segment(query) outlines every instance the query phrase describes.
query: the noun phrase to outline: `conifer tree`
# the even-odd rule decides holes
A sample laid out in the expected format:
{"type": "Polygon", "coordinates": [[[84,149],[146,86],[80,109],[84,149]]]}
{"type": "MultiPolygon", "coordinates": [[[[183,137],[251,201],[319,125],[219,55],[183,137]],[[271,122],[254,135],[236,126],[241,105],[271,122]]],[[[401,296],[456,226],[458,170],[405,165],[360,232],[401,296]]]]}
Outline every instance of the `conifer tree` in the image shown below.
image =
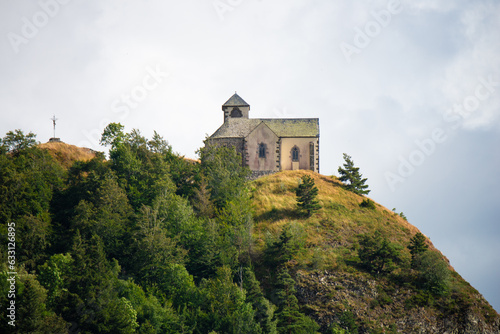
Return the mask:
{"type": "Polygon", "coordinates": [[[425,242],[426,238],[425,237],[422,233],[418,232],[415,236],[411,238],[410,243],[407,248],[410,250],[412,262],[411,261],[412,268],[415,268],[416,264],[416,259],[418,255],[423,253],[428,249],[428,245],[425,242]]]}
{"type": "Polygon", "coordinates": [[[286,269],[279,273],[278,280],[278,287],[279,289],[277,293],[278,301],[278,311],[276,315],[278,322],[278,333],[285,333],[289,334],[294,333],[298,334],[299,333],[315,333],[319,328],[318,324],[313,320],[300,312],[297,299],[295,295],[296,290],[295,287],[295,282],[286,269]]]}
{"type": "Polygon", "coordinates": [[[379,230],[372,234],[365,234],[360,236],[358,255],[363,266],[373,273],[378,274],[385,273],[389,273],[394,270],[401,261],[401,257],[400,250],[398,245],[390,242],[385,236],[384,238],[379,230]]]}
{"type": "Polygon", "coordinates": [[[319,203],[316,199],[318,193],[318,189],[315,185],[314,180],[308,175],[302,176],[301,183],[296,190],[297,201],[297,205],[299,209],[305,211],[307,216],[309,216],[315,211],[319,210],[321,207],[319,203]]]}
{"type": "Polygon", "coordinates": [[[345,162],[342,167],[337,168],[340,175],[339,180],[344,182],[346,189],[360,195],[364,195],[369,193],[368,186],[364,183],[368,180],[366,178],[362,178],[362,173],[361,175],[359,171],[359,167],[355,167],[353,162],[350,156],[345,153],[343,155],[345,162]]]}
{"type": "Polygon", "coordinates": [[[261,326],[263,333],[270,334],[277,334],[276,324],[276,320],[273,320],[273,316],[276,308],[277,307],[264,297],[260,284],[251,268],[245,267],[243,275],[243,285],[246,292],[246,300],[252,304],[252,306],[255,311],[255,319],[261,326]]]}

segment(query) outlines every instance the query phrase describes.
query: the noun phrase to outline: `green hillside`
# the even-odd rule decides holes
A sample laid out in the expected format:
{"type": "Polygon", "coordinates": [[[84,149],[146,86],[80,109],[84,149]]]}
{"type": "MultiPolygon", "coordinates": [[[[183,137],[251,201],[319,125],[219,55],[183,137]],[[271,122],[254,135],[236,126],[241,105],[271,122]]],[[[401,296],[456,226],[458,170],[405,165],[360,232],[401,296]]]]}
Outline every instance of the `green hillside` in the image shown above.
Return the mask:
{"type": "MultiPolygon", "coordinates": [[[[255,237],[257,251],[264,252],[271,239],[276,239],[286,225],[293,224],[305,240],[304,246],[286,265],[296,272],[299,299],[307,313],[312,315],[324,328],[333,322],[341,322],[342,317],[349,313],[362,329],[371,328],[372,332],[429,333],[451,332],[464,333],[497,333],[499,329],[499,316],[481,295],[450,267],[446,258],[426,239],[429,249],[445,262],[450,274],[446,294],[436,295],[428,292],[418,284],[418,274],[410,269],[411,255],[408,246],[412,237],[420,231],[400,215],[378,204],[372,209],[360,207],[360,203],[367,198],[346,190],[335,177],[325,176],[307,171],[286,171],[252,181],[251,188],[255,210],[255,237]],[[392,243],[400,247],[402,261],[393,272],[382,274],[370,273],[362,264],[358,256],[360,236],[373,235],[378,231],[392,243]],[[318,197],[323,208],[309,219],[297,215],[295,190],[304,174],[313,177],[319,190],[318,197]]],[[[264,259],[258,268],[264,280],[270,280],[264,259]]]]}
{"type": "Polygon", "coordinates": [[[7,305],[0,314],[0,333],[188,333],[198,334],[253,333],[500,333],[500,318],[483,297],[450,267],[445,257],[403,217],[346,189],[336,178],[307,171],[282,172],[248,182],[249,171],[240,166],[241,159],[233,148],[206,146],[199,150],[200,161],[188,160],[173,151],[169,143],[157,134],[148,140],[136,130],[126,134],[121,125],[112,123],[103,131],[102,142],[109,147],[109,156],[62,143],[38,145],[33,134],[24,135],[21,131],[9,132],[0,142],[0,238],[3,246],[0,250],[0,304],[7,305]],[[318,190],[317,199],[321,208],[308,214],[298,208],[296,190],[302,182],[307,184],[306,176],[311,177],[318,190]]]}

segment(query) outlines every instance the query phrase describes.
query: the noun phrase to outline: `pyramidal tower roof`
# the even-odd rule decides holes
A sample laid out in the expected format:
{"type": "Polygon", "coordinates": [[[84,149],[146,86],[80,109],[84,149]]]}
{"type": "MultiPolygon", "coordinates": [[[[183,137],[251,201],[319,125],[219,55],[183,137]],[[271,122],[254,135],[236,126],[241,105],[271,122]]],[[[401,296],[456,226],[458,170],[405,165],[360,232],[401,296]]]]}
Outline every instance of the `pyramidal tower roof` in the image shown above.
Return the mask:
{"type": "Polygon", "coordinates": [[[235,94],[228,100],[223,104],[223,107],[229,106],[240,107],[249,107],[249,104],[247,103],[235,92],[235,94]]]}

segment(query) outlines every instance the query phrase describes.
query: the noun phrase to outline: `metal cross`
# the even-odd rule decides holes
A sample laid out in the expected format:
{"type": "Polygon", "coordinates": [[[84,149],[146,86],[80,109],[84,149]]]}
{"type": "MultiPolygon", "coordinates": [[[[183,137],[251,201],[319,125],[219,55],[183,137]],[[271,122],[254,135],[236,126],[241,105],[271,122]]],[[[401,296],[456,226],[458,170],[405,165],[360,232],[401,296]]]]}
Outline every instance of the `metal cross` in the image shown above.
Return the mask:
{"type": "Polygon", "coordinates": [[[55,116],[55,115],[52,116],[54,117],[50,119],[53,121],[54,139],[56,137],[55,134],[56,121],[58,120],[55,116]]]}

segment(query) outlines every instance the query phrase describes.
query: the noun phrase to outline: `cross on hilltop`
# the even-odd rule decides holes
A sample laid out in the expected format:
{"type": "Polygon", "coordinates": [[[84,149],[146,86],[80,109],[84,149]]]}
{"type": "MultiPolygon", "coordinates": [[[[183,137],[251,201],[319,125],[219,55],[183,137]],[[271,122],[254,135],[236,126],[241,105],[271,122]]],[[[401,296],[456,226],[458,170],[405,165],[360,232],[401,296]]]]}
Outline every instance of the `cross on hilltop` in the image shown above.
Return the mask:
{"type": "Polygon", "coordinates": [[[53,137],[49,139],[49,142],[58,142],[61,140],[58,138],[56,138],[55,131],[56,125],[56,121],[58,120],[55,116],[54,114],[53,117],[51,119],[53,123],[53,137]]]}

